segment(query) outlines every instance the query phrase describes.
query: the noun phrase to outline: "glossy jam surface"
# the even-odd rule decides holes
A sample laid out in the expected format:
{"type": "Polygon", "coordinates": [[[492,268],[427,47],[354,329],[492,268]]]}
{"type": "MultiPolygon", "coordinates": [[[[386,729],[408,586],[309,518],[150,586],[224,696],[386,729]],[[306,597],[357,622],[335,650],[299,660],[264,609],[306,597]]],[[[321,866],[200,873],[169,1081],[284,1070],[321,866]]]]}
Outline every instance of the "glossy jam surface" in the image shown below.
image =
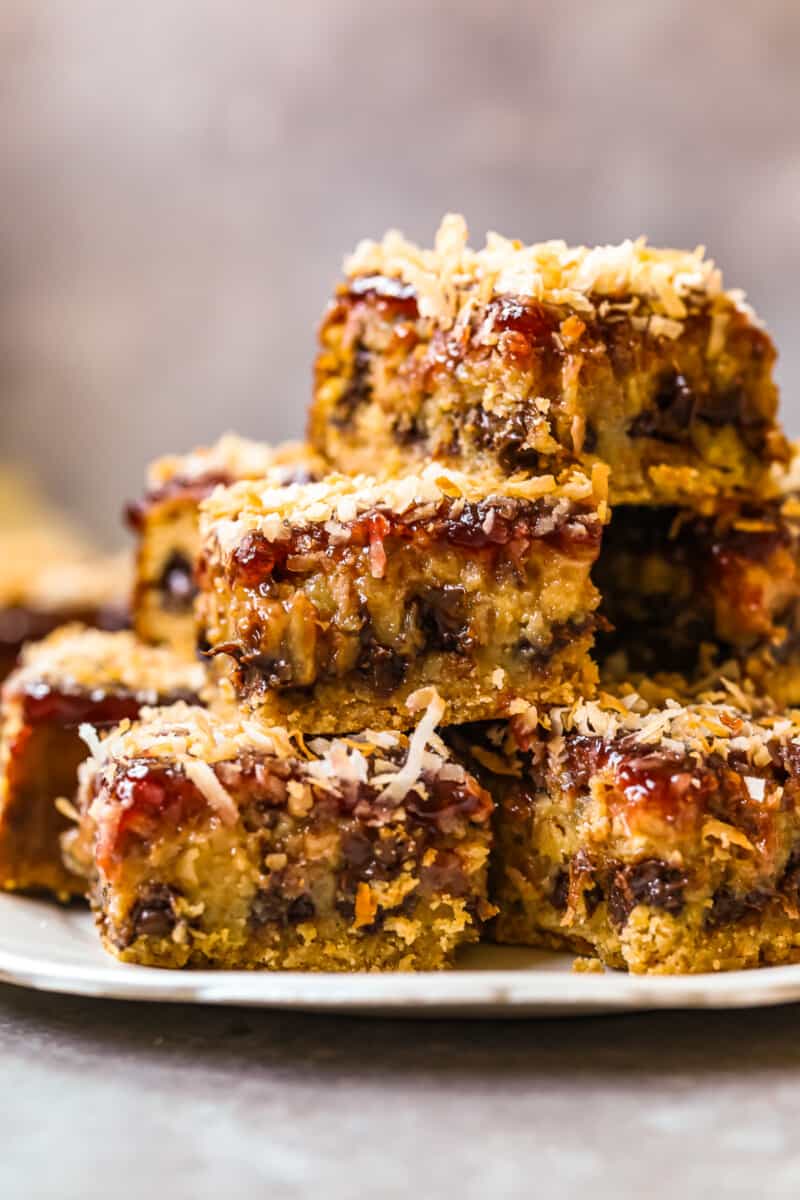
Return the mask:
{"type": "MultiPolygon", "coordinates": [[[[599,551],[602,529],[593,514],[570,511],[551,521],[546,505],[509,500],[497,503],[486,501],[465,504],[458,511],[444,503],[436,515],[423,521],[408,520],[388,511],[373,511],[347,524],[347,547],[381,547],[390,537],[401,541],[438,542],[472,551],[490,550],[503,547],[522,552],[533,539],[572,557],[593,560],[599,551]]],[[[334,542],[323,525],[300,531],[284,541],[271,541],[259,532],[247,533],[233,555],[233,572],[245,586],[257,586],[260,581],[284,569],[290,574],[294,568],[292,559],[341,543],[334,542]]]]}

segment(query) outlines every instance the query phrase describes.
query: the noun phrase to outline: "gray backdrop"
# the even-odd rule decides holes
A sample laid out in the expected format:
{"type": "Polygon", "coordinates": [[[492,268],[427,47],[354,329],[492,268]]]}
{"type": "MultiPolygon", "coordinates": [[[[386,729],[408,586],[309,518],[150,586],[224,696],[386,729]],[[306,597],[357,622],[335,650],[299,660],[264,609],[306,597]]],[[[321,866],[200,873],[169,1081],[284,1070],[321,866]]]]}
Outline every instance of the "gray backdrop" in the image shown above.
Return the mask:
{"type": "Polygon", "coordinates": [[[52,491],[112,539],[122,498],[136,495],[147,458],[212,437],[226,427],[269,438],[300,432],[308,395],[315,326],[344,254],[360,236],[380,234],[391,223],[427,240],[445,208],[463,209],[478,241],[488,226],[529,239],[616,240],[645,231],[655,243],[708,244],[731,284],[744,287],[779,341],[787,425],[800,433],[800,346],[793,330],[800,293],[800,4],[791,0],[581,0],[550,2],[395,0],[234,0],[4,0],[0,8],[0,453],[33,459],[52,491]]]}

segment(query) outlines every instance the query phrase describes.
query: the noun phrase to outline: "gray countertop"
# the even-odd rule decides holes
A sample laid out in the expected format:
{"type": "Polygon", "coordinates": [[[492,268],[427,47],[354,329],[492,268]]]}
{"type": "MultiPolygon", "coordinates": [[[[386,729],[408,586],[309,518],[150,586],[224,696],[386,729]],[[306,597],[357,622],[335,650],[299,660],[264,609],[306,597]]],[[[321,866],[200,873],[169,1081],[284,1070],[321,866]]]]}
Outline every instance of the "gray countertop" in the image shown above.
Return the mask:
{"type": "Polygon", "coordinates": [[[392,1197],[593,1197],[797,1197],[800,1192],[800,1006],[747,1012],[661,1014],[554,1021],[387,1021],[228,1009],[93,1001],[0,987],[0,1060],[3,1083],[0,1194],[4,1199],[186,1197],[262,1196],[392,1197]]]}

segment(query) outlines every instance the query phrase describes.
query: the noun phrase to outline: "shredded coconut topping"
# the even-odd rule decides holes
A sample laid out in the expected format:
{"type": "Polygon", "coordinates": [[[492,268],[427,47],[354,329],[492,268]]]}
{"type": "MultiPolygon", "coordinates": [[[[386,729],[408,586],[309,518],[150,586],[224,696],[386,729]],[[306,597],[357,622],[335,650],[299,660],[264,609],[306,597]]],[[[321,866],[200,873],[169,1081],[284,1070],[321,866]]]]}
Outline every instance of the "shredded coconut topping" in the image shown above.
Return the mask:
{"type": "Polygon", "coordinates": [[[377,789],[376,804],[398,804],[421,780],[423,774],[447,773],[446,778],[462,783],[467,777],[463,767],[453,761],[433,730],[444,714],[444,703],[431,688],[417,697],[426,706],[422,717],[411,737],[399,733],[367,730],[351,737],[315,738],[308,744],[285,728],[265,726],[233,709],[215,712],[182,703],[163,708],[144,709],[138,722],[125,721],[101,738],[90,725],[81,727],[81,735],[93,756],[83,772],[84,785],[98,772],[110,780],[132,760],[150,759],[181,767],[225,823],[237,820],[237,804],[218,777],[215,767],[253,756],[291,760],[294,769],[312,785],[324,791],[365,784],[377,789]]]}
{"type": "MultiPolygon", "coordinates": [[[[539,727],[557,741],[571,733],[603,739],[606,743],[619,742],[702,761],[715,754],[726,760],[731,755],[757,769],[771,765],[774,747],[797,743],[800,750],[800,711],[774,711],[766,701],[749,700],[737,687],[735,703],[725,691],[684,704],[673,698],[652,704],[637,694],[631,693],[622,698],[604,692],[597,701],[581,700],[571,707],[551,709],[545,718],[539,717],[539,727]]],[[[514,718],[516,734],[524,739],[532,727],[514,718]]],[[[758,779],[747,783],[753,798],[760,798],[758,779]]]]}
{"type": "Polygon", "coordinates": [[[7,693],[28,691],[42,685],[64,692],[83,691],[102,692],[125,691],[140,698],[143,703],[157,704],[159,699],[178,693],[199,693],[207,685],[204,666],[196,660],[181,656],[166,647],[152,647],[141,642],[130,632],[104,632],[73,623],[61,627],[40,642],[28,644],[23,650],[21,664],[9,677],[4,686],[7,693]]]}
{"type": "Polygon", "coordinates": [[[721,274],[701,246],[692,251],[651,248],[643,237],[616,245],[571,247],[559,240],[529,245],[489,232],[483,249],[476,251],[467,246],[468,232],[463,216],[448,213],[442,221],[432,249],[421,249],[393,229],[379,242],[363,240],[343,266],[349,278],[376,274],[401,279],[414,288],[421,316],[431,318],[448,328],[458,321],[465,306],[507,295],[568,306],[591,316],[603,302],[638,300],[662,321],[661,334],[675,337],[691,308],[723,294],[738,307],[744,301],[739,292],[723,293],[721,274]]]}
{"type": "Polygon", "coordinates": [[[209,804],[217,813],[224,824],[234,825],[238,817],[238,809],[231,796],[220,782],[211,766],[204,762],[196,759],[185,763],[185,774],[203,795],[209,804]]]}
{"type": "Polygon", "coordinates": [[[243,481],[226,488],[218,488],[201,504],[201,531],[204,538],[212,536],[224,552],[232,552],[246,533],[257,530],[271,541],[287,540],[295,530],[322,525],[331,533],[347,535],[346,526],[367,512],[384,511],[400,516],[412,514],[421,521],[445,501],[489,502],[507,499],[534,501],[545,497],[564,504],[579,503],[596,507],[599,519],[605,520],[608,472],[602,465],[593,468],[591,476],[573,468],[560,476],[546,475],[531,478],[521,475],[499,480],[493,476],[471,475],[431,462],[417,475],[408,475],[384,481],[368,476],[330,475],[321,482],[274,487],[261,481],[243,481]]]}
{"type": "Polygon", "coordinates": [[[129,554],[99,555],[68,537],[63,541],[57,527],[5,530],[0,535],[0,551],[2,558],[0,569],[0,607],[19,606],[42,612],[75,611],[127,603],[132,584],[132,564],[129,554]]]}
{"type": "MultiPolygon", "coordinates": [[[[434,689],[425,689],[428,695],[418,697],[419,701],[427,704],[423,715],[410,738],[406,761],[386,785],[379,797],[380,801],[400,802],[418,781],[422,773],[426,748],[436,727],[443,718],[446,708],[445,702],[434,689]]],[[[409,707],[413,709],[412,702],[416,693],[408,701],[409,707]]]]}
{"type": "Polygon", "coordinates": [[[157,460],[148,467],[147,484],[149,490],[156,490],[175,478],[190,482],[214,474],[225,474],[234,479],[255,479],[263,477],[276,468],[307,468],[313,473],[322,472],[321,462],[312,449],[299,442],[286,442],[275,446],[246,439],[230,432],[223,435],[211,446],[197,448],[184,455],[168,455],[157,460]]]}

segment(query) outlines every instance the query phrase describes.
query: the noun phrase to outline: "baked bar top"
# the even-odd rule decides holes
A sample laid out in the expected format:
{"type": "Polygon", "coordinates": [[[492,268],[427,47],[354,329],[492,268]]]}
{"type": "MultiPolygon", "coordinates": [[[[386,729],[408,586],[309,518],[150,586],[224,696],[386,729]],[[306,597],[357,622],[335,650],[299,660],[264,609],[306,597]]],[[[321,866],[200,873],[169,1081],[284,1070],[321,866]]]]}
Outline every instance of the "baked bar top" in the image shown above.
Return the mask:
{"type": "Polygon", "coordinates": [[[351,738],[303,738],[285,728],[264,726],[233,710],[212,714],[184,704],[145,712],[138,724],[125,723],[100,742],[88,726],[82,731],[94,754],[81,766],[77,826],[64,840],[65,855],[90,881],[90,893],[105,947],[128,961],[160,966],[201,966],[312,970],[437,969],[448,965],[458,944],[476,940],[481,920],[494,912],[485,899],[493,801],[477,780],[450,756],[434,731],[443,706],[434,694],[412,735],[368,731],[351,738]]]}
{"type": "Polygon", "coordinates": [[[509,943],[566,945],[596,953],[609,965],[643,972],[680,973],[739,968],[796,960],[800,952],[800,870],[800,712],[782,712],[728,684],[723,691],[683,702],[668,698],[610,695],[546,713],[518,714],[506,731],[495,729],[496,762],[491,749],[472,751],[489,769],[506,770],[495,787],[499,802],[495,864],[496,937],[509,943]]]}
{"type": "Polygon", "coordinates": [[[369,471],[376,460],[384,472],[410,470],[428,458],[470,470],[483,463],[502,473],[545,471],[573,463],[610,465],[612,503],[694,503],[701,498],[766,490],[770,464],[787,461],[787,444],[776,418],[778,394],[773,375],[775,346],[738,291],[724,290],[719,270],[701,253],[649,248],[643,239],[608,247],[569,247],[560,241],[528,246],[491,234],[483,250],[469,249],[462,218],[446,217],[432,250],[420,250],[392,232],[380,243],[365,242],[345,265],[346,275],[322,321],[308,438],[339,471],[369,471]]]}
{"type": "Polygon", "coordinates": [[[196,763],[215,765],[249,755],[295,760],[299,770],[317,780],[323,789],[354,783],[368,784],[380,790],[387,800],[398,801],[407,791],[424,785],[425,777],[443,772],[446,779],[463,781],[466,775],[435,731],[445,706],[433,690],[418,699],[423,712],[413,733],[368,730],[342,738],[311,738],[282,726],[267,725],[230,702],[211,710],[182,702],[163,707],[144,709],[137,723],[124,722],[100,741],[89,732],[94,768],[105,770],[132,758],[169,760],[176,766],[191,767],[196,763]]]}
{"type": "Polygon", "coordinates": [[[21,607],[43,612],[85,610],[126,602],[131,589],[132,571],[130,556],[124,553],[106,556],[95,554],[69,539],[64,544],[56,532],[38,527],[9,531],[0,534],[0,550],[3,560],[0,570],[0,608],[21,607]]]}
{"type": "Polygon", "coordinates": [[[74,623],[59,629],[41,642],[28,644],[23,651],[20,666],[8,679],[4,687],[4,696],[52,691],[67,694],[88,692],[96,696],[110,692],[124,692],[143,704],[157,704],[160,698],[199,694],[207,683],[206,671],[202,663],[177,655],[167,648],[144,645],[130,632],[104,632],[74,623]]]}
{"type": "Polygon", "coordinates": [[[800,711],[777,712],[765,699],[751,695],[732,683],[723,681],[724,690],[684,703],[672,698],[650,701],[634,691],[618,696],[604,691],[597,700],[581,700],[572,706],[555,708],[539,713],[534,707],[513,717],[511,725],[512,736],[521,748],[530,748],[536,737],[544,737],[555,755],[563,753],[569,741],[601,743],[611,751],[645,753],[656,761],[661,754],[666,762],[680,759],[688,763],[723,762],[733,764],[738,769],[769,770],[777,765],[776,754],[795,747],[800,767],[800,711]]]}
{"type": "Polygon", "coordinates": [[[448,722],[505,716],[513,699],[567,701],[590,676],[589,650],[599,596],[590,579],[607,513],[605,468],[599,467],[590,478],[574,470],[561,478],[472,476],[431,463],[419,473],[380,482],[371,477],[332,476],[318,484],[277,489],[247,482],[216,491],[202,509],[203,552],[199,561],[198,619],[211,653],[230,658],[238,695],[270,720],[319,733],[348,732],[370,724],[405,729],[410,723],[406,701],[421,688],[435,686],[448,703],[448,722]]]}
{"type": "Polygon", "coordinates": [[[302,472],[305,467],[321,467],[319,461],[313,451],[302,442],[286,442],[274,446],[240,437],[232,433],[225,433],[212,446],[196,448],[185,455],[166,455],[149,465],[147,475],[147,492],[155,492],[176,481],[187,484],[212,478],[218,481],[262,477],[275,468],[285,468],[287,475],[296,469],[302,472]]]}
{"type": "Polygon", "coordinates": [[[693,251],[652,248],[642,238],[617,245],[570,247],[560,240],[528,245],[489,232],[484,249],[475,252],[467,244],[467,229],[463,217],[451,213],[445,217],[437,233],[433,249],[420,249],[393,229],[379,242],[363,241],[345,264],[346,275],[368,291],[372,275],[408,285],[409,294],[416,297],[419,314],[448,329],[469,321],[471,308],[475,303],[486,304],[495,297],[509,296],[566,306],[588,317],[611,315],[615,304],[655,335],[676,338],[682,333],[682,323],[693,307],[705,306],[719,295],[744,310],[743,293],[723,290],[721,273],[700,247],[693,251]]]}
{"type": "Polygon", "coordinates": [[[184,455],[169,455],[155,461],[148,468],[145,494],[141,500],[129,505],[126,510],[127,523],[134,532],[140,533],[149,514],[165,505],[188,502],[193,508],[217,486],[231,484],[239,480],[269,478],[275,488],[293,482],[303,483],[325,474],[325,465],[317,454],[302,442],[288,442],[274,446],[241,438],[229,432],[211,446],[198,448],[184,455]]]}
{"type": "MultiPolygon", "coordinates": [[[[201,528],[225,552],[234,550],[245,535],[256,532],[272,542],[289,541],[295,533],[321,526],[333,542],[348,535],[345,527],[373,516],[384,516],[392,522],[408,525],[433,521],[445,511],[453,523],[463,516],[466,525],[480,517],[485,523],[488,511],[505,505],[516,510],[533,508],[537,516],[539,537],[552,533],[578,512],[592,513],[600,523],[607,519],[607,471],[598,465],[590,476],[577,471],[535,477],[515,476],[502,480],[490,475],[470,475],[432,463],[416,474],[383,481],[367,476],[330,475],[319,483],[274,487],[255,481],[236,484],[226,489],[217,489],[201,507],[201,528]]],[[[491,525],[482,529],[488,541],[493,540],[491,525]]]]}
{"type": "MultiPolygon", "coordinates": [[[[113,791],[113,781],[135,763],[159,765],[181,770],[224,824],[235,824],[238,818],[237,807],[223,783],[229,764],[238,764],[264,788],[264,780],[257,767],[278,759],[290,778],[311,788],[311,796],[297,797],[297,816],[311,807],[314,795],[340,799],[346,811],[358,813],[358,803],[371,805],[377,818],[382,810],[396,819],[398,807],[414,795],[413,810],[417,818],[453,833],[461,819],[487,824],[493,807],[490,797],[452,756],[434,730],[443,713],[443,703],[433,694],[412,734],[368,730],[346,738],[315,738],[308,740],[284,727],[268,726],[234,709],[211,711],[181,702],[164,708],[144,709],[136,724],[126,720],[100,740],[90,725],[81,728],[92,753],[82,769],[84,783],[91,778],[97,800],[91,817],[102,826],[104,810],[125,807],[125,798],[113,791]]],[[[289,784],[289,807],[291,812],[293,788],[289,784]]]]}

